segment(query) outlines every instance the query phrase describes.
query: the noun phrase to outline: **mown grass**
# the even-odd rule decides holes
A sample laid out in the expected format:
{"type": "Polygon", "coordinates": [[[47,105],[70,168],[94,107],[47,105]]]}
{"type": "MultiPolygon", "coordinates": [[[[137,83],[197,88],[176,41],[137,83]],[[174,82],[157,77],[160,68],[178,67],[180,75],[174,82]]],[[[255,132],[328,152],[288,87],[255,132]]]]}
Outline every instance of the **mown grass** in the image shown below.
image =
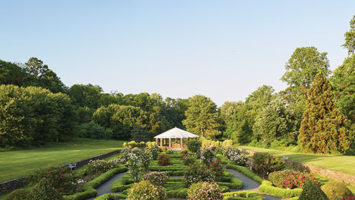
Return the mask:
{"type": "Polygon", "coordinates": [[[47,166],[54,166],[61,165],[65,163],[78,161],[101,154],[109,152],[122,147],[123,141],[111,140],[98,140],[92,139],[78,138],[68,142],[48,144],[42,147],[23,150],[15,150],[3,152],[0,152],[0,182],[10,180],[15,178],[27,176],[33,173],[34,171],[47,166]]]}
{"type": "Polygon", "coordinates": [[[355,174],[355,156],[348,156],[339,154],[331,155],[326,155],[307,153],[291,152],[264,148],[247,146],[237,146],[244,149],[248,149],[257,152],[268,152],[276,156],[286,156],[290,159],[295,161],[302,162],[321,167],[350,174],[355,174]]]}

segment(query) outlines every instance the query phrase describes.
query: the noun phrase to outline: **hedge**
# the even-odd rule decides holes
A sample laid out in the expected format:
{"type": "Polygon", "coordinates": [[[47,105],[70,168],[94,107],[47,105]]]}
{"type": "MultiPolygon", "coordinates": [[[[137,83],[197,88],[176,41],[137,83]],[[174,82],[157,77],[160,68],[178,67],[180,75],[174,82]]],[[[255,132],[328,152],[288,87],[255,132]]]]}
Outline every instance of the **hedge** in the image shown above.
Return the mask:
{"type": "Polygon", "coordinates": [[[258,189],[262,192],[265,193],[280,197],[285,198],[297,197],[301,195],[302,191],[302,189],[298,188],[292,189],[288,189],[276,187],[272,185],[272,182],[265,180],[264,180],[258,189]]]}
{"type": "Polygon", "coordinates": [[[223,193],[224,197],[223,200],[264,200],[264,196],[258,193],[250,191],[239,191],[237,192],[231,192],[223,193]]]}
{"type": "Polygon", "coordinates": [[[128,189],[132,186],[133,181],[130,176],[129,174],[126,174],[124,175],[120,178],[114,181],[110,187],[113,192],[121,192],[128,189]]]}
{"type": "Polygon", "coordinates": [[[97,200],[123,200],[127,198],[127,195],[122,194],[118,194],[109,193],[105,194],[104,194],[94,199],[97,200]]]}
{"type": "Polygon", "coordinates": [[[66,195],[62,197],[66,200],[85,200],[91,197],[95,197],[97,194],[97,190],[94,188],[96,188],[108,180],[115,175],[119,173],[126,172],[127,170],[127,168],[123,166],[120,166],[120,167],[112,169],[104,173],[87,183],[83,186],[83,192],[76,193],[72,195],[66,195]]]}
{"type": "Polygon", "coordinates": [[[257,175],[245,167],[237,165],[228,164],[227,166],[226,164],[226,168],[228,169],[232,169],[238,171],[242,173],[253,180],[261,184],[263,181],[264,180],[257,175]]]}

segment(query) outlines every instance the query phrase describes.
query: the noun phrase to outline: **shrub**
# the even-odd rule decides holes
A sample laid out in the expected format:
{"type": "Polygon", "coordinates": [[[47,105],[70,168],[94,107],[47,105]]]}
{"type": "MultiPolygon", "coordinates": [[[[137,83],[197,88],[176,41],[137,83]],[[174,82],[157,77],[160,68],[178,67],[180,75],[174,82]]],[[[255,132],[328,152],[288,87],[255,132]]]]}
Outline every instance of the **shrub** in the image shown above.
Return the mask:
{"type": "Polygon", "coordinates": [[[187,146],[189,151],[193,153],[198,153],[200,151],[201,145],[201,141],[197,140],[190,140],[189,142],[188,140],[187,146]]]}
{"type": "Polygon", "coordinates": [[[27,190],[23,189],[18,189],[13,191],[8,195],[6,196],[5,200],[31,200],[31,192],[27,190]]]}
{"type": "Polygon", "coordinates": [[[131,153],[131,149],[127,148],[123,148],[121,152],[121,156],[120,156],[123,161],[126,162],[127,162],[129,158],[129,154],[131,153]]]}
{"type": "Polygon", "coordinates": [[[322,190],[327,196],[330,200],[340,200],[338,199],[343,198],[345,199],[350,197],[351,195],[352,197],[352,192],[347,188],[345,184],[337,182],[331,182],[333,183],[328,183],[321,187],[322,190]]]}
{"type": "Polygon", "coordinates": [[[304,184],[305,181],[315,181],[318,185],[322,185],[321,184],[320,182],[315,180],[315,178],[312,174],[291,170],[286,170],[282,171],[278,171],[270,173],[268,177],[269,179],[275,186],[283,188],[287,188],[291,189],[296,188],[302,188],[304,184]]]}
{"type": "Polygon", "coordinates": [[[160,148],[156,145],[154,145],[149,148],[149,152],[151,153],[153,160],[157,160],[158,158],[159,152],[160,154],[160,148]]]}
{"type": "Polygon", "coordinates": [[[246,164],[248,160],[244,155],[244,154],[241,153],[240,150],[239,150],[235,148],[225,148],[224,153],[224,154],[227,158],[235,163],[235,164],[243,166],[246,166],[246,164]]]}
{"type": "Polygon", "coordinates": [[[211,161],[208,166],[208,168],[209,170],[210,168],[213,173],[216,180],[221,180],[223,176],[224,172],[224,169],[221,161],[218,157],[215,161],[211,161]]]}
{"type": "Polygon", "coordinates": [[[239,191],[235,192],[228,192],[223,194],[224,196],[224,200],[264,200],[264,199],[263,195],[255,192],[249,191],[239,191]]]}
{"type": "Polygon", "coordinates": [[[69,194],[73,193],[76,189],[77,185],[77,182],[74,177],[72,172],[71,171],[68,167],[49,167],[51,168],[46,167],[45,169],[38,170],[34,175],[29,178],[30,185],[34,185],[38,183],[43,179],[47,179],[52,187],[53,187],[59,191],[63,194],[69,194]]]}
{"type": "Polygon", "coordinates": [[[139,168],[139,158],[136,154],[132,153],[131,153],[128,160],[127,165],[129,171],[128,172],[133,180],[135,182],[139,182],[141,177],[141,172],[139,168]]]}
{"type": "Polygon", "coordinates": [[[265,178],[268,174],[274,171],[279,171],[285,168],[285,164],[284,161],[279,158],[275,157],[268,153],[255,153],[253,157],[253,161],[252,166],[253,171],[254,171],[261,176],[265,178]]]}
{"type": "Polygon", "coordinates": [[[58,190],[53,187],[50,182],[50,181],[44,178],[37,184],[36,184],[31,193],[31,199],[34,200],[61,200],[64,198],[60,195],[59,190],[58,188],[58,190]]]}
{"type": "Polygon", "coordinates": [[[228,147],[232,147],[233,145],[233,140],[226,140],[222,142],[222,147],[224,148],[228,147]]]}
{"type": "Polygon", "coordinates": [[[193,156],[189,155],[188,155],[184,157],[183,160],[184,165],[190,165],[195,163],[195,158],[193,156]]]}
{"type": "Polygon", "coordinates": [[[167,195],[165,190],[166,189],[160,186],[156,186],[151,183],[148,181],[143,180],[143,181],[134,184],[129,191],[128,195],[127,196],[127,200],[165,200],[167,199],[167,195]]]}
{"type": "Polygon", "coordinates": [[[258,189],[261,192],[268,194],[272,194],[272,195],[280,197],[285,198],[299,197],[301,195],[302,191],[303,190],[299,188],[293,189],[289,189],[281,188],[273,186],[271,182],[264,179],[258,189]]]}
{"type": "Polygon", "coordinates": [[[214,183],[204,182],[200,182],[191,185],[188,190],[188,199],[191,200],[223,200],[223,194],[220,192],[218,184],[214,183]]]}
{"type": "Polygon", "coordinates": [[[134,147],[131,152],[138,156],[142,151],[143,150],[137,147],[134,147]]]}
{"type": "Polygon", "coordinates": [[[163,153],[158,155],[160,156],[159,157],[158,160],[159,158],[158,165],[163,166],[164,166],[171,164],[169,163],[169,159],[167,155],[168,154],[163,153]]]}
{"type": "Polygon", "coordinates": [[[131,141],[127,143],[128,148],[132,149],[138,146],[136,142],[135,141],[131,141]]]}
{"type": "Polygon", "coordinates": [[[153,184],[157,186],[164,186],[168,179],[167,173],[165,172],[149,172],[145,174],[144,179],[145,180],[149,181],[153,184]]]}
{"type": "Polygon", "coordinates": [[[189,155],[188,151],[187,150],[183,150],[181,153],[181,154],[180,158],[183,159],[184,159],[184,157],[189,155]]]}
{"type": "Polygon", "coordinates": [[[204,165],[200,164],[201,163],[197,163],[192,165],[191,165],[187,168],[186,168],[184,172],[185,183],[188,187],[189,186],[193,183],[202,182],[200,181],[207,182],[213,182],[215,178],[214,175],[214,173],[204,165]]]}
{"type": "Polygon", "coordinates": [[[315,182],[311,181],[306,181],[304,185],[303,190],[299,198],[299,200],[316,200],[314,199],[321,200],[328,200],[327,196],[325,194],[315,182]]]}
{"type": "Polygon", "coordinates": [[[209,165],[213,159],[214,157],[214,155],[211,149],[212,148],[206,147],[204,148],[203,148],[201,152],[201,156],[200,158],[201,162],[208,166],[209,166],[209,165]]]}
{"type": "Polygon", "coordinates": [[[143,153],[142,151],[139,157],[141,159],[142,167],[146,170],[148,169],[152,159],[152,156],[149,151],[144,151],[143,153]]]}
{"type": "Polygon", "coordinates": [[[102,160],[90,160],[85,171],[85,174],[88,175],[97,175],[106,172],[111,169],[116,168],[118,165],[115,160],[108,161],[102,160]]]}

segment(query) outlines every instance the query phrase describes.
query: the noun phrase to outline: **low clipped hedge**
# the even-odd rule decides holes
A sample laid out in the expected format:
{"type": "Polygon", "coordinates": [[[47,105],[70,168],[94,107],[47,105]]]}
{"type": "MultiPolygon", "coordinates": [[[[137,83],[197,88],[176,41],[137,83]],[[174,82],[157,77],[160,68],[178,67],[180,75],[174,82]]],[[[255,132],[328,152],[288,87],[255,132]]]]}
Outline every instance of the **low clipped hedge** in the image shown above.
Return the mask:
{"type": "Polygon", "coordinates": [[[126,174],[124,175],[120,178],[114,181],[110,187],[113,192],[122,192],[130,188],[132,185],[134,183],[129,174],[126,174]]]}
{"type": "Polygon", "coordinates": [[[265,180],[264,180],[258,189],[262,192],[283,198],[288,198],[297,197],[301,195],[302,191],[303,190],[299,188],[291,189],[279,188],[272,185],[272,182],[265,180]]]}
{"type": "Polygon", "coordinates": [[[127,198],[127,195],[122,194],[118,194],[109,193],[102,195],[94,199],[97,200],[123,200],[127,198]]]}
{"type": "Polygon", "coordinates": [[[216,182],[221,186],[225,186],[229,188],[230,189],[241,189],[243,186],[243,182],[237,178],[233,177],[225,177],[224,179],[223,177],[223,182],[216,182]]]}
{"type": "Polygon", "coordinates": [[[72,195],[68,195],[64,196],[64,199],[67,200],[85,200],[91,197],[95,197],[97,194],[97,190],[94,188],[96,188],[108,180],[115,175],[119,173],[126,172],[127,170],[127,168],[123,166],[120,166],[120,167],[112,169],[102,174],[96,178],[87,183],[83,186],[83,192],[76,193],[72,195]]]}
{"type": "Polygon", "coordinates": [[[236,192],[231,192],[223,193],[224,198],[222,199],[225,200],[264,200],[264,196],[258,193],[250,191],[240,191],[236,192]]]}
{"type": "Polygon", "coordinates": [[[261,184],[264,180],[254,173],[245,167],[237,165],[229,164],[225,166],[227,167],[225,168],[235,170],[240,172],[242,173],[253,180],[261,184]]]}

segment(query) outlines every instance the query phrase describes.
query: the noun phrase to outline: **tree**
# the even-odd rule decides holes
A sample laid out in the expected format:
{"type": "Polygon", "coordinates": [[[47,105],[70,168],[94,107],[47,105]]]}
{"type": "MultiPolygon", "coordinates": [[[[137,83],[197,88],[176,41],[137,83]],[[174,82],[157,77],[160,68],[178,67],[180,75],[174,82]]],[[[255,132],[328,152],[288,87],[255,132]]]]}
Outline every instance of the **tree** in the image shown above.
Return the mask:
{"type": "Polygon", "coordinates": [[[243,104],[241,101],[235,102],[230,102],[226,101],[221,107],[221,117],[226,124],[227,126],[231,124],[235,121],[235,115],[237,114],[238,110],[243,104]]]}
{"type": "Polygon", "coordinates": [[[20,86],[24,84],[22,83],[27,79],[27,75],[24,69],[17,65],[17,64],[0,60],[0,84],[12,84],[20,86]]]}
{"type": "Polygon", "coordinates": [[[31,57],[25,64],[24,67],[25,71],[26,71],[30,78],[27,84],[31,86],[37,86],[49,89],[50,90],[55,93],[59,92],[63,93],[67,91],[65,86],[61,81],[57,74],[47,67],[49,66],[42,63],[44,62],[35,57],[31,57]]]}
{"type": "Polygon", "coordinates": [[[86,85],[78,84],[74,84],[69,90],[69,94],[72,100],[74,105],[77,105],[81,107],[85,107],[94,108],[94,109],[98,108],[100,99],[101,97],[102,88],[99,86],[95,86],[90,84],[86,85]]]}
{"type": "Polygon", "coordinates": [[[353,53],[354,53],[355,49],[355,15],[354,15],[350,22],[350,30],[345,33],[345,44],[344,42],[343,46],[348,49],[348,53],[349,55],[353,53]]]}
{"type": "Polygon", "coordinates": [[[341,113],[349,119],[351,123],[355,123],[355,54],[353,54],[344,60],[343,64],[334,71],[333,75],[330,80],[335,91],[335,96],[337,105],[341,113]]]}
{"type": "Polygon", "coordinates": [[[183,121],[183,125],[185,125],[188,131],[202,136],[203,137],[213,137],[219,134],[217,130],[216,130],[219,125],[217,122],[217,107],[215,103],[211,99],[201,95],[195,95],[189,99],[189,104],[188,108],[185,113],[186,117],[183,121]]]}
{"type": "Polygon", "coordinates": [[[323,74],[318,74],[315,78],[311,88],[308,90],[306,103],[306,107],[301,124],[300,133],[298,138],[303,150],[308,152],[323,153],[339,152],[343,153],[348,149],[350,144],[349,137],[349,133],[345,127],[346,121],[343,115],[338,110],[335,104],[333,91],[329,82],[323,74]]]}
{"type": "Polygon", "coordinates": [[[280,80],[287,82],[290,87],[295,87],[301,89],[309,89],[314,78],[318,73],[324,73],[327,77],[330,73],[329,66],[329,62],[327,58],[327,52],[320,53],[315,47],[302,47],[295,50],[285,66],[286,71],[280,80]]]}

